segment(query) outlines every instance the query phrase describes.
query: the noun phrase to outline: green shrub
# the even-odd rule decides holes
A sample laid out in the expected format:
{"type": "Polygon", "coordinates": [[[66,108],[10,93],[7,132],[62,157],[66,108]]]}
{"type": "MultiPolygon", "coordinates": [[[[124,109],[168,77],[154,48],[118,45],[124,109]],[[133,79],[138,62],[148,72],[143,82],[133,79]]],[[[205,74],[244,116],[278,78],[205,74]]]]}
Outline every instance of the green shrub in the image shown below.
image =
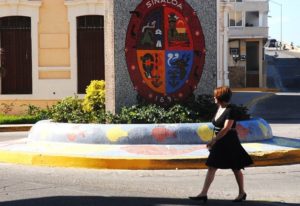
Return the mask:
{"type": "MultiPolygon", "coordinates": [[[[104,81],[92,81],[87,90],[87,94],[84,100],[79,99],[77,96],[73,97],[67,97],[53,106],[44,110],[34,106],[28,105],[28,114],[32,115],[36,119],[45,119],[50,118],[57,122],[82,123],[108,123],[122,124],[158,123],[180,123],[203,122],[211,121],[217,110],[217,106],[214,102],[213,96],[209,95],[201,95],[196,98],[191,99],[184,104],[177,104],[170,107],[166,108],[153,104],[148,104],[144,103],[128,107],[123,107],[119,114],[113,114],[105,111],[105,86],[104,81]]],[[[233,105],[237,120],[245,120],[250,118],[246,107],[233,105]]]]}
{"type": "Polygon", "coordinates": [[[169,109],[165,109],[161,107],[154,104],[150,104],[146,105],[136,105],[129,107],[123,107],[120,112],[120,113],[115,115],[111,114],[107,114],[106,117],[108,123],[122,123],[126,124],[137,123],[135,124],[144,123],[184,123],[193,122],[193,119],[191,117],[191,111],[187,108],[181,105],[175,105],[169,109]]]}
{"type": "Polygon", "coordinates": [[[13,115],[0,115],[0,124],[31,124],[35,123],[40,120],[42,120],[35,116],[23,115],[19,116],[13,115]]]}
{"type": "Polygon", "coordinates": [[[83,110],[87,112],[97,112],[100,110],[104,111],[105,109],[105,82],[102,80],[93,80],[87,88],[86,90],[86,94],[84,98],[83,105],[83,110]]]}
{"type": "Polygon", "coordinates": [[[83,101],[76,96],[74,97],[68,97],[60,101],[55,105],[52,108],[51,114],[53,121],[58,122],[81,123],[89,123],[91,119],[91,114],[84,111],[82,107],[82,103],[83,101]]]}
{"type": "Polygon", "coordinates": [[[184,105],[192,111],[192,112],[191,116],[194,121],[199,122],[207,121],[211,121],[215,114],[217,110],[217,106],[214,102],[214,99],[212,95],[207,95],[203,94],[205,95],[200,95],[193,99],[191,99],[187,102],[184,105]]]}
{"type": "Polygon", "coordinates": [[[30,104],[26,105],[28,104],[24,104],[20,106],[28,107],[26,109],[27,114],[32,116],[36,116],[42,109],[40,107],[30,104]]]}
{"type": "Polygon", "coordinates": [[[28,115],[40,120],[43,119],[51,119],[56,122],[82,123],[105,123],[108,115],[105,112],[105,81],[92,81],[90,85],[86,89],[87,94],[85,96],[84,100],[78,98],[77,96],[73,97],[68,97],[60,101],[56,104],[51,107],[47,107],[46,109],[42,109],[33,105],[24,105],[28,107],[27,110],[28,115]]]}
{"type": "Polygon", "coordinates": [[[32,124],[44,119],[50,119],[51,117],[51,108],[43,109],[40,108],[36,106],[32,105],[28,104],[30,105],[20,105],[23,106],[27,106],[27,114],[25,115],[0,115],[0,124],[32,124]]]}
{"type": "Polygon", "coordinates": [[[108,113],[105,112],[105,110],[99,110],[97,111],[96,111],[88,113],[90,116],[90,123],[103,123],[101,124],[107,123],[108,113]]]}
{"type": "Polygon", "coordinates": [[[193,119],[192,115],[192,111],[188,108],[182,105],[177,104],[167,110],[165,119],[166,119],[165,123],[189,123],[197,121],[198,120],[193,119]]]}
{"type": "Polygon", "coordinates": [[[142,106],[136,105],[129,107],[123,107],[120,112],[120,113],[114,116],[112,122],[115,123],[129,123],[127,124],[136,123],[158,123],[163,122],[164,118],[165,120],[165,115],[166,111],[161,107],[151,104],[153,105],[148,105],[142,106]]]}
{"type": "Polygon", "coordinates": [[[1,103],[0,108],[1,113],[6,114],[7,114],[13,110],[14,104],[13,102],[9,103],[1,103]]]}
{"type": "Polygon", "coordinates": [[[250,119],[250,114],[248,114],[248,108],[242,105],[238,105],[240,106],[233,104],[232,105],[233,110],[235,113],[235,117],[237,121],[247,120],[250,119]]]}
{"type": "Polygon", "coordinates": [[[37,106],[29,104],[28,105],[26,104],[24,104],[20,106],[24,106],[28,108],[26,108],[27,115],[36,117],[36,118],[41,120],[46,119],[51,119],[52,117],[52,107],[47,106],[47,108],[45,109],[43,109],[37,106]]]}

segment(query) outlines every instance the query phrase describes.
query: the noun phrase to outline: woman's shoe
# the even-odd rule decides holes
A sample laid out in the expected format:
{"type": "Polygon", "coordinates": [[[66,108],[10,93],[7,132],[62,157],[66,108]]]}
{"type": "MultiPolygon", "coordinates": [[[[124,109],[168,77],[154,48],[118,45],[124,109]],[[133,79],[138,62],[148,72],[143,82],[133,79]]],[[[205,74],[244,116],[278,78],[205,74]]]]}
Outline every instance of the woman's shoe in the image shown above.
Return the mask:
{"type": "Polygon", "coordinates": [[[242,197],[241,195],[241,197],[234,200],[232,201],[235,202],[241,202],[246,200],[247,195],[245,192],[242,197]]]}
{"type": "Polygon", "coordinates": [[[193,197],[189,197],[189,199],[199,201],[204,201],[202,202],[206,203],[208,199],[207,196],[191,196],[193,197]]]}

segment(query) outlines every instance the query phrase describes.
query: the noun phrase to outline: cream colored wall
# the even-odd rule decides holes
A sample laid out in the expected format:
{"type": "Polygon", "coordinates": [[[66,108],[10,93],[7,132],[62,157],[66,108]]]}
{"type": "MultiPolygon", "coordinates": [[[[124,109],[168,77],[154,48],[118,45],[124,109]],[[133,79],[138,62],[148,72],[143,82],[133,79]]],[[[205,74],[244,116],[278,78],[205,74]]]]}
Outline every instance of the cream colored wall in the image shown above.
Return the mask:
{"type": "MultiPolygon", "coordinates": [[[[68,9],[64,4],[65,0],[43,0],[39,12],[40,20],[38,25],[39,33],[38,31],[39,47],[38,51],[39,55],[38,64],[39,64],[38,73],[37,89],[34,93],[34,99],[60,99],[77,93],[76,79],[72,78],[72,74],[70,60],[70,24],[68,20],[68,9]]],[[[72,72],[78,72],[76,70],[72,72]]]]}
{"type": "Polygon", "coordinates": [[[51,106],[58,102],[55,100],[0,100],[0,114],[5,114],[5,110],[4,108],[5,104],[8,108],[12,110],[7,113],[8,114],[10,115],[17,114],[27,114],[28,112],[28,107],[29,105],[33,105],[42,108],[47,108],[47,106],[51,106]]]}
{"type": "Polygon", "coordinates": [[[64,4],[64,0],[43,0],[40,9],[39,35],[39,67],[66,67],[70,66],[70,61],[69,38],[69,25],[67,17],[67,9],[64,4]]]}

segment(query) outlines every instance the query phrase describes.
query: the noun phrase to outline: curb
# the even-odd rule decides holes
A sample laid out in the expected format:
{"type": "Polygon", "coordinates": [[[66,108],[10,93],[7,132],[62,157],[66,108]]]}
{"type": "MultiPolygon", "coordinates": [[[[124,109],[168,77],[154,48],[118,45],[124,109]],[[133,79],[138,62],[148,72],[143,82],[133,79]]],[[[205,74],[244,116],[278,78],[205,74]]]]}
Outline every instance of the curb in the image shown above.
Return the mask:
{"type": "Polygon", "coordinates": [[[275,88],[232,88],[232,92],[276,92],[274,93],[281,91],[275,88]]]}
{"type": "MultiPolygon", "coordinates": [[[[141,170],[154,170],[177,169],[204,169],[208,167],[205,165],[206,157],[192,158],[163,159],[152,159],[106,158],[94,158],[74,156],[59,156],[35,153],[18,152],[4,151],[0,151],[0,162],[38,166],[57,167],[89,168],[90,169],[118,169],[141,170]]],[[[296,149],[294,150],[285,150],[273,152],[264,152],[250,153],[250,155],[253,159],[255,163],[252,167],[261,166],[270,166],[294,164],[300,164],[300,149],[296,149]]]]}
{"type": "Polygon", "coordinates": [[[25,131],[29,131],[33,125],[24,125],[20,126],[10,125],[4,125],[0,126],[0,132],[14,132],[25,131]]]}

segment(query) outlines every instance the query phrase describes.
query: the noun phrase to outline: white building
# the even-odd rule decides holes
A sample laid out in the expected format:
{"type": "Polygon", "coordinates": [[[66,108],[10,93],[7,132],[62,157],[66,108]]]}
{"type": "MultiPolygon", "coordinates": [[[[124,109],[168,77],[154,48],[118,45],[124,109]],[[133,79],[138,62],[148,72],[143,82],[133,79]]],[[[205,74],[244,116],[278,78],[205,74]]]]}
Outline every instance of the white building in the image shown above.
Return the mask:
{"type": "Polygon", "coordinates": [[[266,86],[266,78],[264,66],[264,45],[268,37],[268,22],[269,0],[219,0],[219,19],[219,39],[218,46],[219,55],[218,62],[218,85],[229,85],[234,88],[240,88],[249,87],[262,88],[266,86]]]}

